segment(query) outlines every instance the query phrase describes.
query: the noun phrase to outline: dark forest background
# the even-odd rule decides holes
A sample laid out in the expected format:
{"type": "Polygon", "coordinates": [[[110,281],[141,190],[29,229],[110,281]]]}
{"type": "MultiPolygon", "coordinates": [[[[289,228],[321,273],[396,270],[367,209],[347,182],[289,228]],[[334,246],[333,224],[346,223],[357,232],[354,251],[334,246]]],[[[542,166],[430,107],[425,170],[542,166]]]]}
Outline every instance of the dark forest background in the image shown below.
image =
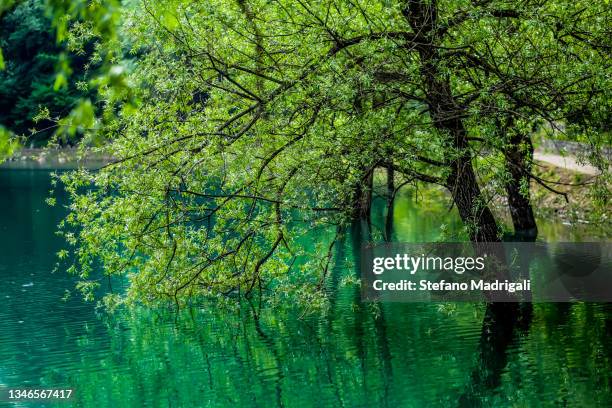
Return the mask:
{"type": "MultiPolygon", "coordinates": [[[[86,79],[89,71],[88,62],[91,56],[92,46],[80,55],[67,53],[61,45],[57,44],[55,32],[41,0],[28,0],[19,4],[0,18],[0,47],[4,55],[5,69],[0,71],[0,123],[6,126],[17,135],[26,137],[26,147],[41,147],[51,138],[55,130],[55,123],[53,119],[66,116],[79,100],[84,97],[93,97],[96,92],[87,90],[86,79]],[[71,79],[61,86],[56,80],[59,65],[69,61],[71,79]],[[43,109],[48,109],[50,118],[34,121],[43,109]]],[[[71,145],[75,140],[61,139],[60,144],[71,145]]]]}

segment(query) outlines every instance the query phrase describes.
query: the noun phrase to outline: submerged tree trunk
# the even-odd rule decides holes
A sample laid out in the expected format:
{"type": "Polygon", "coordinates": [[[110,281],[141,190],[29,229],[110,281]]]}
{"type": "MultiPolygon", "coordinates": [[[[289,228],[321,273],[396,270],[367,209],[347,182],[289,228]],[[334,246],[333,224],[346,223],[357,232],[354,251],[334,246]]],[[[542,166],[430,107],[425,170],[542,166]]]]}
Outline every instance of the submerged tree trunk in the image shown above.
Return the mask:
{"type": "Polygon", "coordinates": [[[530,199],[530,192],[529,183],[531,166],[533,158],[533,145],[529,137],[515,132],[511,137],[505,153],[506,167],[510,174],[510,178],[506,184],[506,190],[508,198],[508,204],[516,237],[535,238],[538,232],[537,225],[530,199]]]}

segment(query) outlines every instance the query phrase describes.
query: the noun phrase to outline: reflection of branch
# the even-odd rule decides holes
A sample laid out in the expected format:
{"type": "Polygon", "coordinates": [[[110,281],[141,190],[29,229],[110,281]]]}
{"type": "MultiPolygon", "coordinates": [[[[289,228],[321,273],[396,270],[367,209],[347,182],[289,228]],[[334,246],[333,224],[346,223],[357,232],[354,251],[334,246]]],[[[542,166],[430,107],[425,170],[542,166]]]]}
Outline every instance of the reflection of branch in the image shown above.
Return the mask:
{"type": "MultiPolygon", "coordinates": [[[[256,332],[260,337],[263,343],[267,346],[273,357],[276,367],[277,373],[282,373],[282,366],[280,362],[280,357],[274,339],[263,331],[260,320],[260,316],[258,312],[255,308],[250,299],[246,299],[252,311],[253,320],[256,332]]],[[[283,407],[283,400],[282,389],[280,381],[281,376],[277,376],[275,382],[276,401],[278,407],[283,407]]],[[[258,307],[261,308],[261,302],[258,307]]]]}

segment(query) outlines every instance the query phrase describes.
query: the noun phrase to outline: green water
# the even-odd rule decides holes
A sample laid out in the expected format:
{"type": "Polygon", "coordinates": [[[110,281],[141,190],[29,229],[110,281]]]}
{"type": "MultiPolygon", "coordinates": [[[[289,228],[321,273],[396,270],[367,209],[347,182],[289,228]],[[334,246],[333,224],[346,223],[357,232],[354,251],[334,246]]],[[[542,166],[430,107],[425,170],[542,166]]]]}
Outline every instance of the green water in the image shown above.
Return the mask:
{"type": "MultiPolygon", "coordinates": [[[[178,316],[167,311],[135,310],[110,317],[96,312],[93,306],[74,297],[63,303],[60,299],[73,284],[72,278],[63,273],[51,273],[61,241],[53,234],[56,224],[65,212],[61,205],[51,208],[43,202],[50,187],[49,173],[42,171],[0,170],[0,353],[0,387],[74,387],[76,399],[57,406],[114,407],[132,406],[177,407],[456,407],[460,406],[523,407],[555,406],[568,407],[612,407],[611,384],[612,306],[604,304],[536,304],[529,320],[508,326],[489,319],[484,304],[384,304],[378,311],[360,302],[357,288],[340,284],[340,274],[353,263],[358,240],[350,236],[337,247],[336,257],[340,260],[329,284],[334,293],[328,313],[302,318],[290,309],[260,310],[247,304],[237,312],[226,312],[211,305],[182,311],[178,316]]],[[[438,237],[441,223],[452,236],[458,224],[444,204],[415,206],[413,197],[405,197],[394,209],[393,240],[422,241],[438,237]]],[[[542,231],[546,239],[588,239],[588,231],[573,232],[556,225],[543,224],[542,231]]],[[[373,224],[384,224],[379,206],[373,224]]],[[[5,406],[45,406],[40,403],[11,404],[5,406]]]]}

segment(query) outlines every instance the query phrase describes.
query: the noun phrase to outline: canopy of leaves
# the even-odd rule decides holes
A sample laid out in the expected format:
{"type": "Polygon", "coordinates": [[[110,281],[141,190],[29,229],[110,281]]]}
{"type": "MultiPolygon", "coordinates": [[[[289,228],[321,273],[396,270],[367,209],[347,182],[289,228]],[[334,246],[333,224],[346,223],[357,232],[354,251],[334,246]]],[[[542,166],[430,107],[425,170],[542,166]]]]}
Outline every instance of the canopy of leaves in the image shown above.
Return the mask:
{"type": "MultiPolygon", "coordinates": [[[[118,110],[116,88],[109,79],[100,88],[114,116],[109,116],[104,131],[111,142],[103,149],[117,160],[96,173],[81,171],[62,177],[73,198],[65,234],[74,248],[77,262],[70,270],[81,275],[86,293],[99,284],[92,272],[99,260],[107,275],[121,275],[130,281],[126,299],[143,303],[166,300],[178,303],[202,295],[273,293],[279,298],[292,294],[310,303],[323,285],[331,258],[331,245],[349,219],[356,191],[364,185],[368,174],[378,166],[393,166],[406,180],[417,179],[457,188],[448,181],[457,159],[477,157],[480,174],[499,174],[499,164],[489,152],[503,151],[508,140],[499,137],[498,124],[511,117],[518,132],[544,121],[554,125],[579,105],[593,113],[608,110],[610,88],[609,33],[610,10],[605,3],[561,0],[512,2],[504,1],[331,1],[323,2],[246,0],[199,2],[173,0],[151,3],[145,1],[126,10],[120,34],[128,38],[138,63],[129,73],[116,67],[120,85],[130,88],[130,103],[118,110]],[[317,246],[303,244],[316,236],[317,246]],[[67,227],[78,226],[77,234],[67,227]]],[[[594,146],[604,143],[592,132],[594,146]]]]}

